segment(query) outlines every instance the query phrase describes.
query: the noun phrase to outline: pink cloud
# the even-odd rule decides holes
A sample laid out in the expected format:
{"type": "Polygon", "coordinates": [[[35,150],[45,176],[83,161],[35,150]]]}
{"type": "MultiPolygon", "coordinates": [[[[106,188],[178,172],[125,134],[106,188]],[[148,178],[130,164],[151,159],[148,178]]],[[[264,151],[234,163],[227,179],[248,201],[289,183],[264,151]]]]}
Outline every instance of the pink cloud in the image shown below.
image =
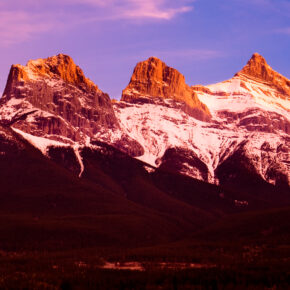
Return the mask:
{"type": "Polygon", "coordinates": [[[180,14],[188,12],[192,10],[192,7],[188,6],[182,6],[165,8],[165,1],[130,1],[132,5],[127,7],[121,11],[124,18],[147,18],[160,19],[169,20],[176,16],[178,14],[180,14]]]}
{"type": "Polygon", "coordinates": [[[103,14],[104,19],[108,20],[121,19],[152,19],[169,20],[179,14],[185,13],[191,11],[193,8],[189,3],[194,1],[182,0],[178,1],[166,0],[108,0],[63,0],[66,2],[72,4],[90,5],[91,6],[100,8],[104,8],[107,13],[103,14]]]}
{"type": "Polygon", "coordinates": [[[51,21],[44,21],[43,15],[32,15],[26,12],[22,11],[0,11],[0,36],[2,45],[9,45],[15,43],[24,41],[30,39],[34,34],[46,32],[52,29],[55,24],[51,21]]]}
{"type": "Polygon", "coordinates": [[[0,5],[0,35],[1,41],[0,45],[5,46],[25,41],[30,39],[38,34],[47,32],[56,28],[70,28],[83,23],[91,22],[110,21],[133,20],[144,20],[148,21],[153,20],[169,20],[180,14],[188,12],[193,8],[188,4],[193,1],[183,0],[178,1],[168,0],[77,0],[25,0],[1,0],[0,5]],[[81,12],[76,8],[76,4],[83,6],[81,12]]]}

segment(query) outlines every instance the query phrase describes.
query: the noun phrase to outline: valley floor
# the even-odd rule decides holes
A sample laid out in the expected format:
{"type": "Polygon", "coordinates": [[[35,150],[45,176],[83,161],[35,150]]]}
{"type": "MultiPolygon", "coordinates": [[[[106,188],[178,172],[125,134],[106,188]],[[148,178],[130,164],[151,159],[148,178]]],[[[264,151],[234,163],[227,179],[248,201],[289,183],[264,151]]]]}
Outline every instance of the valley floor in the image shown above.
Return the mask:
{"type": "MultiPolygon", "coordinates": [[[[7,238],[0,240],[0,289],[7,289],[289,289],[290,283],[290,256],[289,231],[285,230],[289,225],[289,208],[285,208],[255,213],[249,213],[227,217],[183,240],[167,243],[158,243],[152,246],[138,246],[132,247],[124,246],[93,246],[87,247],[88,241],[80,240],[75,243],[68,243],[60,236],[50,241],[50,245],[55,244],[55,248],[42,245],[37,243],[29,245],[9,234],[9,228],[1,224],[1,236],[7,238]],[[259,232],[258,224],[253,223],[249,228],[249,220],[259,220],[264,223],[273,220],[271,225],[272,229],[267,232],[259,232]],[[274,215],[284,218],[284,223],[281,227],[277,226],[281,221],[275,220],[274,215]],[[234,235],[233,227],[237,229],[238,234],[234,235]]],[[[42,230],[45,231],[54,225],[46,224],[42,230]]],[[[85,232],[86,228],[79,228],[80,237],[85,232]]],[[[38,236],[31,236],[32,240],[38,236]]]]}
{"type": "Polygon", "coordinates": [[[1,252],[0,265],[0,289],[289,289],[290,281],[289,270],[290,245],[264,245],[260,246],[252,245],[217,245],[213,244],[201,245],[191,242],[189,247],[178,248],[177,245],[162,246],[163,251],[167,251],[167,256],[162,256],[158,247],[149,249],[139,249],[127,251],[121,251],[109,249],[96,249],[74,250],[59,252],[1,252]],[[134,257],[145,270],[125,268],[121,269],[103,269],[103,265],[125,265],[134,257]],[[192,262],[209,266],[193,268],[189,266],[192,262]],[[176,251],[181,251],[181,257],[176,257],[176,251]],[[217,264],[206,264],[209,260],[217,264]],[[112,262],[106,262],[104,256],[112,262]],[[181,258],[182,263],[175,263],[181,258]]]}

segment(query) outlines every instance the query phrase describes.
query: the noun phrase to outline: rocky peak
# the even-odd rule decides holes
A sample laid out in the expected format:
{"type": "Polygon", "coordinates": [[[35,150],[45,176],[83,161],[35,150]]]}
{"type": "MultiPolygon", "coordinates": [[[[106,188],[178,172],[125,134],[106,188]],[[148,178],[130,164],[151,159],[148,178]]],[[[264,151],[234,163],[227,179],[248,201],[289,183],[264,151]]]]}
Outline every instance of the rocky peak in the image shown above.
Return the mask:
{"type": "Polygon", "coordinates": [[[246,65],[241,71],[236,74],[236,76],[239,76],[244,75],[248,77],[253,78],[266,83],[272,87],[275,87],[280,93],[288,95],[289,98],[290,94],[290,80],[285,77],[272,69],[267,63],[265,59],[259,54],[258,53],[254,53],[253,55],[246,65]]]}
{"type": "Polygon", "coordinates": [[[243,74],[248,75],[253,77],[258,78],[265,80],[268,80],[271,74],[273,74],[273,70],[271,68],[267,63],[265,59],[259,54],[258,53],[254,53],[246,65],[238,74],[243,74]]]}
{"type": "Polygon", "coordinates": [[[0,101],[0,121],[13,125],[13,127],[36,136],[47,137],[57,139],[61,137],[75,141],[85,141],[88,137],[92,137],[100,130],[106,128],[118,128],[119,124],[115,116],[109,96],[101,91],[93,82],[86,78],[83,72],[74,62],[71,57],[61,54],[44,59],[29,60],[26,66],[18,65],[12,65],[3,97],[0,101]]]}
{"type": "Polygon", "coordinates": [[[136,84],[137,86],[141,82],[148,85],[147,88],[143,86],[140,87],[140,93],[147,93],[153,96],[163,96],[166,94],[173,97],[176,96],[181,96],[186,94],[186,88],[185,79],[183,75],[176,70],[172,68],[167,66],[164,62],[155,57],[151,57],[146,61],[138,63],[134,70],[131,80],[131,85],[136,84]]]}
{"type": "Polygon", "coordinates": [[[185,79],[183,75],[175,69],[168,66],[158,58],[154,57],[150,57],[148,60],[138,63],[135,68],[129,84],[123,92],[121,100],[124,101],[130,102],[141,97],[146,97],[167,98],[186,103],[187,108],[187,112],[194,116],[196,119],[206,120],[210,119],[210,113],[208,109],[198,98],[195,92],[185,83],[185,79]]]}
{"type": "Polygon", "coordinates": [[[76,65],[71,57],[67,55],[61,54],[43,59],[31,60],[27,62],[26,66],[18,65],[12,65],[8,79],[7,86],[4,92],[5,96],[9,91],[11,86],[14,86],[15,82],[28,81],[35,81],[44,78],[60,79],[67,83],[75,86],[82,90],[94,92],[98,91],[98,87],[90,80],[86,78],[83,72],[80,67],[76,65]]]}

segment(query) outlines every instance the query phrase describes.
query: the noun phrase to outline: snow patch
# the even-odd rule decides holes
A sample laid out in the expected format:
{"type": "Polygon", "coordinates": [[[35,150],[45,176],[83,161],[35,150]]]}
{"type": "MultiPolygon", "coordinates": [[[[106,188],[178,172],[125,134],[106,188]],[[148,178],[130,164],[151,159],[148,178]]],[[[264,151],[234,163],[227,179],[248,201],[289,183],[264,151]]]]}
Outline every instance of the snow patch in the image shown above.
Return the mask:
{"type": "Polygon", "coordinates": [[[80,165],[80,169],[81,169],[78,177],[81,178],[82,175],[84,171],[84,166],[82,158],[80,152],[80,146],[78,145],[74,145],[73,149],[74,149],[75,154],[80,165]]]}
{"type": "Polygon", "coordinates": [[[69,147],[69,145],[61,142],[56,141],[41,137],[38,137],[24,132],[18,129],[12,127],[12,128],[15,132],[19,134],[26,140],[36,148],[40,150],[41,151],[43,155],[47,156],[47,148],[51,146],[60,147],[69,147]]]}
{"type": "Polygon", "coordinates": [[[149,173],[153,173],[155,170],[155,168],[148,166],[145,165],[143,166],[145,170],[149,173]]]}
{"type": "MultiPolygon", "coordinates": [[[[135,104],[123,102],[114,105],[116,109],[115,112],[118,119],[124,132],[143,146],[145,151],[143,155],[136,158],[155,167],[168,148],[177,147],[186,149],[192,151],[202,161],[207,165],[209,172],[209,182],[219,184],[215,176],[215,170],[219,164],[229,157],[247,140],[246,153],[253,162],[259,174],[266,180],[266,172],[269,165],[263,164],[261,154],[261,146],[267,140],[273,148],[285,143],[286,133],[281,132],[277,134],[258,131],[252,132],[239,125],[239,120],[235,120],[229,121],[218,117],[218,112],[226,108],[230,111],[240,112],[250,110],[249,116],[256,116],[252,109],[259,107],[252,96],[241,86],[239,78],[231,82],[221,85],[216,89],[227,89],[228,96],[217,96],[202,94],[201,101],[207,100],[207,104],[213,113],[213,121],[209,123],[199,121],[191,117],[175,107],[173,103],[166,100],[162,103],[158,104],[145,103],[141,104],[135,104]],[[243,95],[236,95],[235,93],[238,88],[243,95]]],[[[203,180],[203,178],[197,170],[188,164],[184,164],[183,168],[181,173],[196,178],[203,180]]],[[[277,162],[287,163],[289,160],[285,162],[280,157],[277,162]]],[[[268,111],[263,111],[266,115],[268,111]]]]}
{"type": "Polygon", "coordinates": [[[290,103],[289,98],[281,98],[278,92],[273,88],[265,84],[249,79],[245,76],[241,75],[242,76],[237,76],[227,81],[207,86],[206,87],[212,91],[215,95],[197,91],[198,96],[201,101],[206,104],[215,117],[217,111],[226,110],[233,112],[244,112],[252,108],[258,108],[265,111],[275,112],[284,116],[290,120],[290,103]],[[240,84],[243,83],[243,86],[240,84]]]}

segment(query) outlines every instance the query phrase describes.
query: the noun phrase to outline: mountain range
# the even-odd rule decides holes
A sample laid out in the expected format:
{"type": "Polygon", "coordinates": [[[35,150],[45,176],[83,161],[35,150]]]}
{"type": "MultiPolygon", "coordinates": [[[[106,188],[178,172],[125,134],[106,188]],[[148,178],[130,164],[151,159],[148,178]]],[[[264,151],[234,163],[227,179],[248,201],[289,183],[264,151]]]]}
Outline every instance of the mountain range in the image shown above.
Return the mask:
{"type": "Polygon", "coordinates": [[[289,186],[289,105],[290,81],[273,70],[259,54],[254,54],[245,67],[231,79],[221,83],[207,86],[196,85],[190,86],[186,84],[184,76],[155,57],[137,64],[129,84],[123,91],[121,101],[111,102],[109,96],[101,91],[94,83],[85,77],[82,71],[69,56],[61,55],[28,62],[26,66],[16,65],[12,66],[1,102],[0,113],[1,123],[7,125],[42,151],[44,155],[49,155],[50,149],[64,147],[74,149],[80,168],[84,171],[81,153],[85,147],[93,148],[95,142],[104,142],[154,167],[184,174],[209,183],[222,184],[239,179],[240,168],[274,185],[289,186]]]}
{"type": "MultiPolygon", "coordinates": [[[[242,70],[226,81],[206,86],[186,84],[184,76],[154,56],[137,64],[128,86],[123,90],[121,101],[113,101],[90,80],[85,75],[69,56],[62,54],[48,58],[29,61],[26,66],[12,65],[0,104],[0,137],[1,197],[0,214],[12,224],[11,230],[22,228],[14,234],[23,241],[23,247],[31,247],[31,235],[39,247],[55,247],[58,240],[73,247],[85,239],[88,244],[113,245],[149,245],[183,239],[227,216],[247,212],[289,206],[290,202],[289,188],[290,176],[289,143],[290,121],[290,80],[273,70],[262,56],[255,53],[242,70]],[[45,223],[52,225],[44,236],[37,235],[45,223]]],[[[2,248],[10,248],[8,235],[1,243],[2,248]]]]}

